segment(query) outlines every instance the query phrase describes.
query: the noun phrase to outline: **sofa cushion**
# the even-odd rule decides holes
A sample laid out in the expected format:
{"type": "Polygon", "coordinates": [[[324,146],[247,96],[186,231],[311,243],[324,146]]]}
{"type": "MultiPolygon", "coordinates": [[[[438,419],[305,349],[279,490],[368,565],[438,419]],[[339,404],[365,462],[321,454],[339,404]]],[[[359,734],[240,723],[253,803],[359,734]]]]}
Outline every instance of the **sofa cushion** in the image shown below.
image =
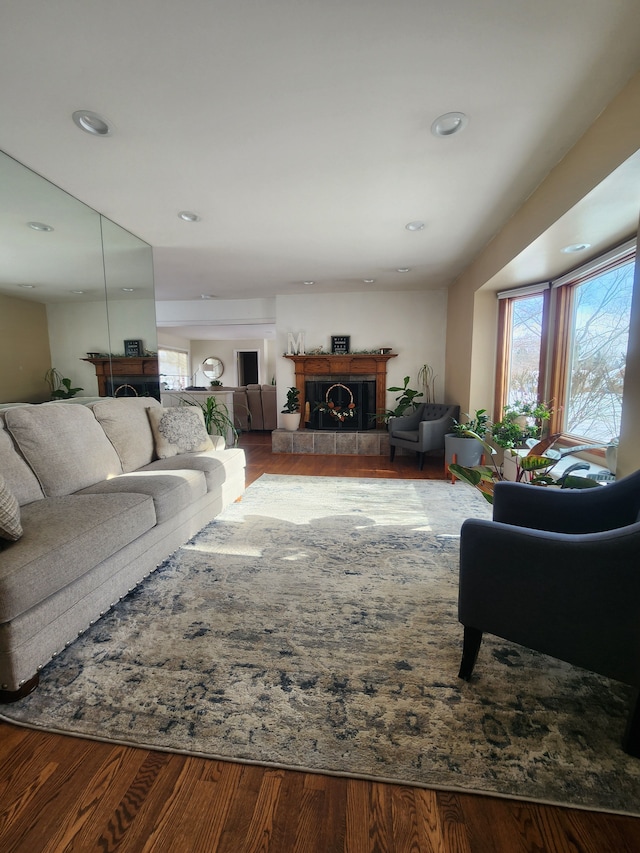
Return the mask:
{"type": "Polygon", "coordinates": [[[149,463],[155,458],[154,439],[146,409],[153,407],[162,408],[160,403],[153,398],[145,397],[122,398],[104,398],[90,407],[94,415],[114,447],[120,459],[122,469],[125,473],[133,471],[149,463]]]}
{"type": "Polygon", "coordinates": [[[100,494],[137,493],[147,495],[153,499],[157,523],[162,523],[172,518],[180,511],[208,493],[204,473],[196,470],[175,470],[167,473],[160,471],[149,471],[124,474],[84,489],[77,494],[100,494]]]}
{"type": "Polygon", "coordinates": [[[199,406],[186,405],[164,408],[148,408],[147,412],[153,433],[157,455],[160,459],[169,458],[184,453],[204,451],[212,449],[213,445],[205,427],[204,414],[199,406]]]}
{"type": "MultiPolygon", "coordinates": [[[[112,495],[71,495],[36,501],[22,508],[23,537],[3,550],[0,565],[0,622],[9,621],[68,585],[156,525],[152,498],[139,494],[117,494],[112,495]]],[[[87,613],[87,622],[97,615],[87,613]]]]}
{"type": "Polygon", "coordinates": [[[21,505],[43,498],[42,490],[34,473],[17,449],[12,437],[6,428],[4,414],[0,412],[0,469],[10,489],[21,505]]]}
{"type": "Polygon", "coordinates": [[[122,469],[117,453],[90,409],[80,405],[66,405],[62,403],[47,403],[41,405],[10,409],[5,412],[6,424],[18,447],[35,473],[46,496],[52,497],[66,495],[121,473],[122,469]]]}
{"type": "Polygon", "coordinates": [[[11,540],[16,540],[20,538],[23,532],[20,520],[20,508],[16,498],[7,485],[3,476],[0,473],[0,538],[11,540]]]}
{"type": "Polygon", "coordinates": [[[209,451],[187,454],[182,454],[178,457],[159,459],[151,463],[142,470],[147,471],[166,471],[182,469],[202,471],[205,476],[207,488],[209,493],[220,487],[227,479],[229,472],[236,474],[239,468],[245,468],[245,456],[244,451],[238,448],[231,448],[221,451],[209,451]]]}

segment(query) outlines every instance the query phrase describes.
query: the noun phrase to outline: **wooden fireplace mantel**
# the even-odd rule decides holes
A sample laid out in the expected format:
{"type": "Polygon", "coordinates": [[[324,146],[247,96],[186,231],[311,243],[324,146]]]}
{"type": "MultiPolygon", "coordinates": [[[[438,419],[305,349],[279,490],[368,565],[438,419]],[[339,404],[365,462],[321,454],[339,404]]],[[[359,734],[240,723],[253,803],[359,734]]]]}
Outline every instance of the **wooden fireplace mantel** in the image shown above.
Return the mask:
{"type": "MultiPolygon", "coordinates": [[[[294,362],[296,386],[299,392],[300,409],[304,414],[305,408],[305,385],[307,377],[314,376],[342,377],[371,375],[376,379],[376,412],[385,411],[387,363],[389,359],[396,357],[396,352],[386,354],[294,355],[285,355],[284,357],[294,362]]],[[[304,428],[304,416],[301,420],[300,428],[304,428]]]]}
{"type": "Polygon", "coordinates": [[[89,357],[81,359],[94,365],[99,389],[99,396],[107,396],[107,382],[112,376],[143,376],[159,378],[158,358],[154,356],[136,357],[105,357],[89,357]]]}

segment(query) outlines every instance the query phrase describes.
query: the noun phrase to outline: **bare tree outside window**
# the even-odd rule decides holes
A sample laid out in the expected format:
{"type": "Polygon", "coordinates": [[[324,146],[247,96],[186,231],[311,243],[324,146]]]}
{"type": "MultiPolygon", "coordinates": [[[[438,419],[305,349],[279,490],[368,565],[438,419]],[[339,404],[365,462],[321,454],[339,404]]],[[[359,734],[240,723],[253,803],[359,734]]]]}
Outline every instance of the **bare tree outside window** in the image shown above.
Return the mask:
{"type": "Polygon", "coordinates": [[[542,334],[543,295],[538,294],[514,299],[512,307],[512,320],[511,347],[509,363],[508,397],[507,402],[512,404],[516,401],[537,402],[539,377],[540,354],[542,334]]]}
{"type": "Polygon", "coordinates": [[[569,367],[569,384],[565,412],[565,431],[598,442],[607,442],[619,435],[623,388],[628,341],[633,281],[633,263],[629,263],[598,276],[575,287],[573,314],[571,357],[569,367]]]}

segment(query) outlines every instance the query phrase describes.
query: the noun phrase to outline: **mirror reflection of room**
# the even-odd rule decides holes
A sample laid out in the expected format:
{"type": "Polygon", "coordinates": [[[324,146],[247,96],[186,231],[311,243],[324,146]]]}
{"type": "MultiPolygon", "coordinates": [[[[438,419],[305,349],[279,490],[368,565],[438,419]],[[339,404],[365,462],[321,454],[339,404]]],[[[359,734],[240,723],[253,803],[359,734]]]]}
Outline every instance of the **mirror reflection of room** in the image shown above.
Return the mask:
{"type": "MultiPolygon", "coordinates": [[[[140,339],[146,356],[156,359],[157,345],[151,247],[147,244],[4,153],[0,152],[0,184],[4,188],[0,205],[0,249],[4,261],[0,270],[0,405],[47,402],[56,388],[46,379],[56,375],[77,390],[73,397],[85,402],[101,396],[101,381],[89,357],[102,356],[111,378],[113,357],[124,357],[124,340],[140,339]]],[[[157,365],[148,361],[144,369],[155,374],[154,396],[158,396],[157,365]]],[[[66,385],[57,384],[64,394],[66,385]]]]}

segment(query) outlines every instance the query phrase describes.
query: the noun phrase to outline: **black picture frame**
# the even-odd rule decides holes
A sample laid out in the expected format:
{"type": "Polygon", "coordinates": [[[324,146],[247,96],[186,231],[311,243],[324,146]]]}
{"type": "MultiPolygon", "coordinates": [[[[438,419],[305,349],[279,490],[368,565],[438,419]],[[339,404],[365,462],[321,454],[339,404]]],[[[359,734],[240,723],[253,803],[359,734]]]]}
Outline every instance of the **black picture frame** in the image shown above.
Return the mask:
{"type": "Polygon", "coordinates": [[[135,339],[128,340],[124,339],[124,351],[125,357],[139,357],[143,356],[143,349],[141,340],[133,340],[135,339]]]}
{"type": "Polygon", "coordinates": [[[331,350],[332,354],[348,354],[350,350],[350,335],[331,335],[331,350]]]}

